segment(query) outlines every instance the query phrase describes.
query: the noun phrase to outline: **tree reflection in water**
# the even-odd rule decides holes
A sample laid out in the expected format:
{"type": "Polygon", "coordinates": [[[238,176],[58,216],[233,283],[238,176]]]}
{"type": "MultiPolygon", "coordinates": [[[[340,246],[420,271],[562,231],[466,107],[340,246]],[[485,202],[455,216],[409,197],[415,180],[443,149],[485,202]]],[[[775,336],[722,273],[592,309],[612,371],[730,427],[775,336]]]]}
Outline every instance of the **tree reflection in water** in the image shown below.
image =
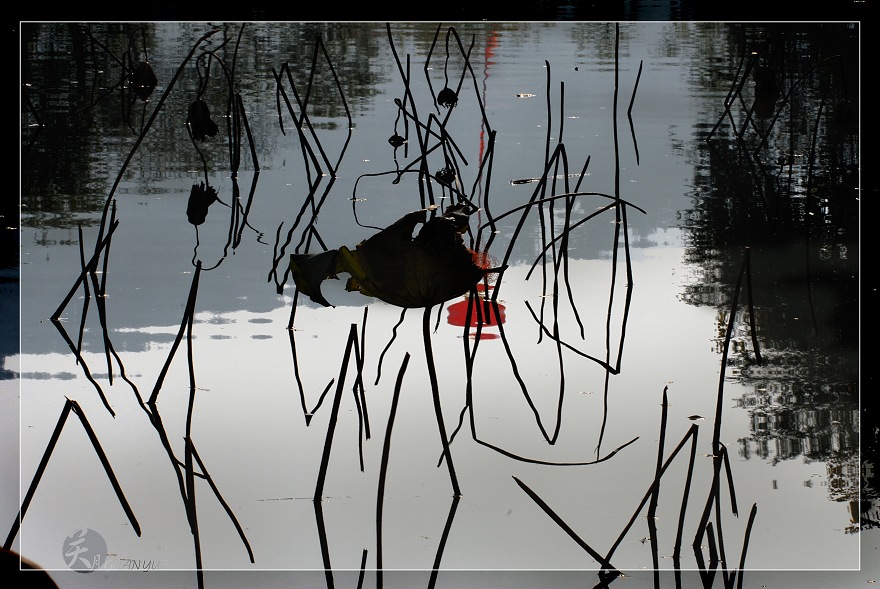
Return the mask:
{"type": "MultiPolygon", "coordinates": [[[[798,45],[796,29],[781,23],[754,31],[744,26],[739,41],[741,59],[731,85],[726,107],[704,142],[708,165],[699,176],[705,196],[684,217],[696,262],[720,275],[725,285],[737,261],[728,255],[745,246],[751,247],[756,277],[757,330],[763,345],[763,362],[757,364],[754,352],[744,341],[744,332],[735,333],[729,364],[734,377],[754,390],[736,401],[752,415],[752,436],[738,441],[743,457],[757,456],[776,463],[794,458],[825,462],[833,482],[829,498],[854,505],[859,498],[858,285],[858,63],[852,59],[855,38],[818,35],[810,59],[805,59],[798,45]],[[712,229],[720,225],[728,227],[724,232],[712,229]]],[[[718,307],[719,341],[725,332],[727,294],[696,286],[687,293],[690,303],[718,307]]],[[[866,498],[876,497],[876,488],[866,488],[866,498]]]]}

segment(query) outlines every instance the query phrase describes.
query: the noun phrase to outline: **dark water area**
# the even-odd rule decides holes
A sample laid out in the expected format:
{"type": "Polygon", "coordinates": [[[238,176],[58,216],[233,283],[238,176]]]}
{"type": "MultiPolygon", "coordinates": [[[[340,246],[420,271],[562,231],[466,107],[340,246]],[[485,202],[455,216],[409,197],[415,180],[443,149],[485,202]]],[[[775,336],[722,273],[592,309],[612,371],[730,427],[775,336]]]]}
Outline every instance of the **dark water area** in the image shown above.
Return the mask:
{"type": "MultiPolygon", "coordinates": [[[[755,0],[746,0],[734,3],[700,2],[696,0],[531,0],[509,4],[486,4],[456,1],[438,3],[427,6],[399,1],[347,6],[343,17],[326,6],[314,5],[298,5],[294,16],[288,8],[273,3],[253,2],[206,7],[196,4],[157,0],[137,5],[114,7],[110,16],[105,9],[85,6],[74,8],[58,7],[58,21],[68,20],[193,21],[209,19],[228,22],[265,20],[276,21],[436,21],[565,21],[735,21],[744,22],[797,21],[868,21],[870,17],[864,2],[850,1],[830,6],[786,0],[774,3],[771,9],[766,3],[755,0]]],[[[37,14],[22,15],[23,20],[40,20],[37,14]]],[[[30,10],[26,7],[21,7],[24,14],[30,10]]]]}

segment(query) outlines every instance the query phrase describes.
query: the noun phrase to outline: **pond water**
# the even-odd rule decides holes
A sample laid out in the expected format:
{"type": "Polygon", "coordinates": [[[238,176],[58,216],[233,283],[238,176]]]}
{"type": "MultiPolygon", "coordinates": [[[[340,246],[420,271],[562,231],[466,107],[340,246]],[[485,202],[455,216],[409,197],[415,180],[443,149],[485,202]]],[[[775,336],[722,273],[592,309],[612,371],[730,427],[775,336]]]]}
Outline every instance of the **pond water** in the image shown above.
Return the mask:
{"type": "Polygon", "coordinates": [[[78,568],[72,537],[99,555],[101,569],[314,571],[318,587],[366,570],[367,583],[382,586],[382,571],[414,571],[418,585],[443,586],[444,571],[672,571],[851,570],[859,568],[858,185],[858,27],[850,24],[560,23],[270,23],[32,24],[23,29],[21,347],[2,367],[20,380],[20,493],[27,510],[6,544],[52,571],[78,568]],[[437,218],[459,204],[464,226],[421,250],[407,226],[382,247],[356,246],[414,211],[437,218]],[[298,280],[289,262],[325,251],[354,263],[317,270],[309,257],[298,280]],[[199,140],[190,104],[202,99],[219,131],[199,140]],[[146,60],[157,78],[145,101],[135,91],[146,60]],[[453,294],[418,297],[409,309],[392,303],[421,287],[453,294]],[[365,294],[346,282],[356,274],[365,294]]]}

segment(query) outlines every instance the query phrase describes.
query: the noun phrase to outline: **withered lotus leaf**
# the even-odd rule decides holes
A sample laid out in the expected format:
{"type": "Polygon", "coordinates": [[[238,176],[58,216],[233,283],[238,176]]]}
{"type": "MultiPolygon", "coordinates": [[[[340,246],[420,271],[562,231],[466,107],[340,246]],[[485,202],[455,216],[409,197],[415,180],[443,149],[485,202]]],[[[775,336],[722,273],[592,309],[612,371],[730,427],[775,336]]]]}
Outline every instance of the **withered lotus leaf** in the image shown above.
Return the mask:
{"type": "Polygon", "coordinates": [[[464,245],[461,235],[467,224],[468,214],[463,207],[450,207],[444,215],[427,218],[430,209],[423,209],[409,213],[352,249],[345,246],[316,255],[296,254],[291,256],[290,264],[297,287],[314,301],[325,306],[330,306],[319,290],[321,282],[342,272],[349,273],[346,289],[379,299],[393,305],[406,308],[429,307],[466,294],[488,271],[475,263],[473,252],[464,245]],[[418,224],[424,224],[414,238],[414,230],[418,224]]]}
{"type": "Polygon", "coordinates": [[[338,252],[337,250],[329,250],[316,254],[290,254],[290,267],[292,271],[294,280],[300,292],[307,295],[313,301],[327,307],[332,306],[325,298],[319,288],[324,279],[335,277],[338,252]]]}

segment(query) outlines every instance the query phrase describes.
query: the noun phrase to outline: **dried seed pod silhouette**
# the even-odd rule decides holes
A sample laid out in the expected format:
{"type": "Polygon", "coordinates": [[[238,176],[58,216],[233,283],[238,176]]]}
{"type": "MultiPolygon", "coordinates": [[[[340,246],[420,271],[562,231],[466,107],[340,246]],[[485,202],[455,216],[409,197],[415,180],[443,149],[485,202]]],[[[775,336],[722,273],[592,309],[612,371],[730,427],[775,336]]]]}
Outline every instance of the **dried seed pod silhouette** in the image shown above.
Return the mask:
{"type": "Polygon", "coordinates": [[[204,181],[197,185],[193,185],[189,198],[186,212],[189,223],[197,226],[205,222],[209,206],[219,199],[215,189],[209,185],[206,186],[204,181]]]}
{"type": "Polygon", "coordinates": [[[194,139],[199,141],[203,141],[208,137],[214,137],[219,131],[217,124],[211,119],[209,109],[206,103],[201,99],[197,99],[190,104],[186,123],[194,139]]]}
{"type": "Polygon", "coordinates": [[[437,96],[437,104],[445,108],[454,108],[458,102],[458,97],[455,91],[448,87],[444,87],[437,96]]]}
{"type": "Polygon", "coordinates": [[[451,186],[456,179],[456,174],[454,170],[450,167],[444,167],[436,172],[435,177],[439,183],[445,186],[451,186]]]}
{"type": "Polygon", "coordinates": [[[146,100],[151,94],[159,82],[149,62],[143,61],[137,64],[131,73],[130,77],[131,87],[137,96],[142,100],[146,100]]]}

